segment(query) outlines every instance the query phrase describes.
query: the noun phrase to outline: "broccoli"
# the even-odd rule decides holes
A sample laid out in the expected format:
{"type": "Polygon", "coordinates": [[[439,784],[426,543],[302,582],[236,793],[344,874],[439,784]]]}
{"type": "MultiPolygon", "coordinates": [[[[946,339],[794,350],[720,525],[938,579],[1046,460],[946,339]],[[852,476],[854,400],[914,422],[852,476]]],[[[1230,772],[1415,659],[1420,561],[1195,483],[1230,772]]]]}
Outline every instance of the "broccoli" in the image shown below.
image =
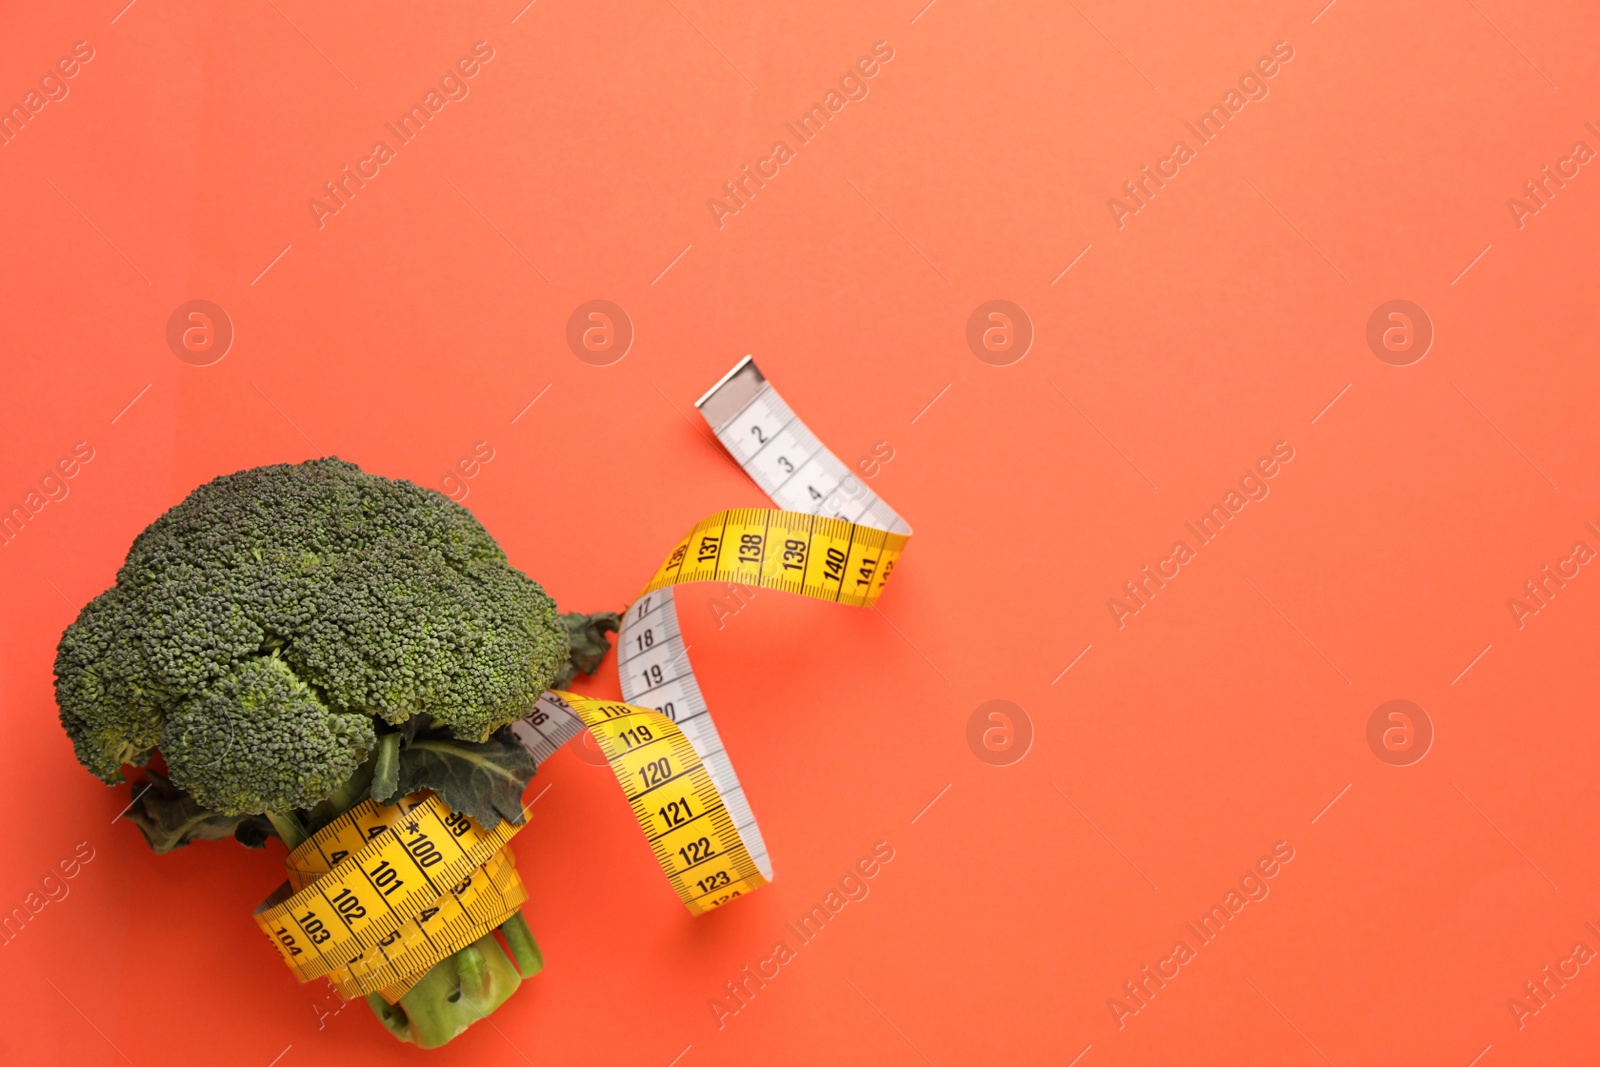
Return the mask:
{"type": "MultiPolygon", "coordinates": [[[[239,471],[202,485],[137,536],[113,586],[89,603],[62,636],[54,668],[60,718],[80,763],[110,785],[123,781],[125,765],[143,766],[159,751],[167,774],[151,771],[128,814],[157,851],[230,835],[259,848],[270,830],[290,848],[370,795],[383,803],[424,787],[492,829],[502,818],[521,823],[520,795],[535,767],[504,726],[527,714],[546,687],[596,670],[619,616],[562,614],[540,586],[509,564],[501,548],[469,511],[433,490],[369,474],[336,457],[239,471]]],[[[542,961],[520,913],[501,927],[518,967],[491,936],[441,962],[396,1006],[373,1004],[386,1028],[427,1048],[442,1044],[499,1005],[542,961]]]]}

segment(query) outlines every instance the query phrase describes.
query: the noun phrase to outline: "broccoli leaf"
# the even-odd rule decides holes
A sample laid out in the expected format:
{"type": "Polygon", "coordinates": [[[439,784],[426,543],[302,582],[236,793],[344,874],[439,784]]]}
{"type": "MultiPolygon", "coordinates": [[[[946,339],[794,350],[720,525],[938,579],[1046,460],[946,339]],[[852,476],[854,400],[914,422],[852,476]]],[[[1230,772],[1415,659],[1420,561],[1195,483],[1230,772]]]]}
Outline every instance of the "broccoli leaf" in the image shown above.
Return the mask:
{"type": "Polygon", "coordinates": [[[500,730],[483,743],[460,741],[446,734],[420,737],[400,751],[397,787],[393,796],[377,798],[382,802],[426,788],[434,791],[451,809],[471,816],[486,829],[493,829],[504,819],[518,826],[524,821],[521,797],[536,768],[530,752],[507,730],[500,730]]]}
{"type": "Polygon", "coordinates": [[[251,815],[240,820],[234,831],[234,837],[241,844],[249,848],[256,849],[264,848],[268,839],[280,839],[271,821],[265,815],[251,815]]]}
{"type": "Polygon", "coordinates": [[[220,840],[233,837],[250,848],[262,848],[269,837],[274,836],[266,819],[258,815],[235,816],[218,813],[204,808],[190,795],[156,772],[146,771],[148,782],[134,789],[134,799],[124,816],[138,826],[153,851],[163,853],[199,840],[220,840]]]}
{"type": "Polygon", "coordinates": [[[426,713],[418,713],[413,715],[400,725],[399,730],[403,743],[409,745],[420,734],[428,732],[432,727],[432,716],[426,713]]]}
{"type": "Polygon", "coordinates": [[[569,637],[569,656],[552,683],[553,688],[564,689],[580,674],[593,675],[612,646],[606,634],[619,631],[621,616],[614,612],[599,612],[586,615],[579,612],[569,612],[562,615],[569,637]]]}

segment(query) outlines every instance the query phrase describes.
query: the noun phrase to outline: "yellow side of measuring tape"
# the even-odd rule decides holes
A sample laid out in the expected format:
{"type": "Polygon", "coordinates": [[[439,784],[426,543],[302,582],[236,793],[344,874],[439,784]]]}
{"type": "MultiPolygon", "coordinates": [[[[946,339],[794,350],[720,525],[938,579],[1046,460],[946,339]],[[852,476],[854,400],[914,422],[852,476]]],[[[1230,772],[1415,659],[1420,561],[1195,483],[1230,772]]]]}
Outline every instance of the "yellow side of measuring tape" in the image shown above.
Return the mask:
{"type": "MultiPolygon", "coordinates": [[[[528,899],[507,843],[520,827],[504,822],[490,832],[425,791],[386,806],[368,800],[321,829],[287,857],[289,879],[256,909],[255,919],[301,982],[327,976],[346,998],[376,992],[393,1004],[435,964],[504,922],[528,899]]],[[[753,819],[745,827],[762,852],[753,856],[704,757],[666,709],[656,709],[553,691],[541,697],[536,713],[520,723],[550,747],[538,725],[554,714],[587,727],[607,759],[666,878],[693,915],[702,914],[767,883],[770,873],[753,819]]],[[[735,509],[711,515],[687,532],[641,592],[635,606],[641,619],[649,610],[649,593],[703,580],[752,585],[857,607],[876,602],[909,536],[836,518],[778,509],[735,509]]],[[[788,411],[762,381],[760,414],[788,411]]],[[[837,461],[819,445],[806,462],[837,461]]],[[[697,727],[697,736],[716,737],[708,719],[697,727]]],[[[649,687],[651,666],[643,682],[625,681],[625,688],[649,687]]],[[[722,779],[738,788],[728,765],[722,779]]]]}
{"type": "Polygon", "coordinates": [[[909,536],[805,513],[768,509],[738,509],[716,513],[692,527],[641,592],[642,596],[667,586],[702,581],[737,582],[855,606],[871,606],[878,598],[909,536]]]}
{"type": "MultiPolygon", "coordinates": [[[[325,827],[289,855],[291,878],[256,909],[255,917],[301,982],[328,975],[342,988],[366,993],[404,984],[484,932],[465,908],[484,896],[488,865],[518,828],[506,823],[488,833],[467,816],[450,811],[437,797],[424,792],[387,807],[368,800],[325,827]],[[447,899],[456,910],[431,930],[427,924],[446,909],[447,899]],[[414,928],[422,937],[402,937],[414,928]]],[[[511,895],[522,892],[518,881],[511,895]]]]}

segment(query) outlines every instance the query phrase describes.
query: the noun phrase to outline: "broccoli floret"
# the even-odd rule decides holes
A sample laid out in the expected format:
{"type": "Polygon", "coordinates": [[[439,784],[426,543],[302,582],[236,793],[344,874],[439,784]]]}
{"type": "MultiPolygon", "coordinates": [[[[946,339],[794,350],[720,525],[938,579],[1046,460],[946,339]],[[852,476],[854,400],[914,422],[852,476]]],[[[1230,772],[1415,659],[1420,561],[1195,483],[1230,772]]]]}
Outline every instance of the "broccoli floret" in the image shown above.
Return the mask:
{"type": "Polygon", "coordinates": [[[335,790],[374,745],[374,719],[397,727],[417,716],[465,741],[479,741],[524,714],[568,662],[568,628],[544,590],[509,564],[501,548],[469,512],[434,490],[365,473],[352,464],[332,458],[244,470],[202,485],[137,537],[114,587],[89,604],[63,636],[56,661],[56,692],[62,722],[83,765],[109,783],[121,781],[123,764],[143,765],[159,745],[174,779],[207,807],[226,814],[277,813],[312,806],[335,790]]]}
{"type": "Polygon", "coordinates": [[[202,696],[185,702],[167,718],[160,743],[173,783],[191,793],[204,808],[230,815],[312,807],[339,787],[354,772],[377,739],[371,719],[363,714],[330,710],[276,655],[249,661],[202,696]]]}
{"type": "Polygon", "coordinates": [[[144,765],[158,741],[164,717],[163,695],[152,688],[130,627],[134,618],[121,587],[112,587],[84,606],[76,622],[65,631],[59,644],[55,666],[57,699],[61,717],[80,763],[109,783],[120,781],[122,764],[144,765]]]}

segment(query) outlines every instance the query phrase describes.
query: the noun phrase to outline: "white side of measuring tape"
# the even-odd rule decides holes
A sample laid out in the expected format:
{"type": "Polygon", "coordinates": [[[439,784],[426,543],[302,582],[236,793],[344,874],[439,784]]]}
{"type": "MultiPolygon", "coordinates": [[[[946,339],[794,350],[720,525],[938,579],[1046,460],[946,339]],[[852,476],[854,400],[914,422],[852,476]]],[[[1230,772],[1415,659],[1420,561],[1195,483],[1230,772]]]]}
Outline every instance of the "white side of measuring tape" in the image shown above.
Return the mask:
{"type": "Polygon", "coordinates": [[[780,509],[837,518],[894,533],[911,533],[909,525],[858,478],[802,422],[747,356],[695,404],[717,437],[739,465],[780,509]]]}
{"type": "MultiPolygon", "coordinates": [[[[875,494],[804,425],[763,376],[748,355],[695,404],[729,454],[779,508],[840,519],[896,533],[911,533],[909,525],[875,494]]],[[[626,703],[655,709],[674,721],[706,766],[747,849],[765,879],[772,880],[771,861],[752,810],[720,738],[689,661],[671,585],[642,597],[625,612],[617,642],[619,680],[626,703]]],[[[561,698],[546,692],[531,715],[513,724],[512,729],[540,764],[584,730],[583,724],[561,698]]]]}

